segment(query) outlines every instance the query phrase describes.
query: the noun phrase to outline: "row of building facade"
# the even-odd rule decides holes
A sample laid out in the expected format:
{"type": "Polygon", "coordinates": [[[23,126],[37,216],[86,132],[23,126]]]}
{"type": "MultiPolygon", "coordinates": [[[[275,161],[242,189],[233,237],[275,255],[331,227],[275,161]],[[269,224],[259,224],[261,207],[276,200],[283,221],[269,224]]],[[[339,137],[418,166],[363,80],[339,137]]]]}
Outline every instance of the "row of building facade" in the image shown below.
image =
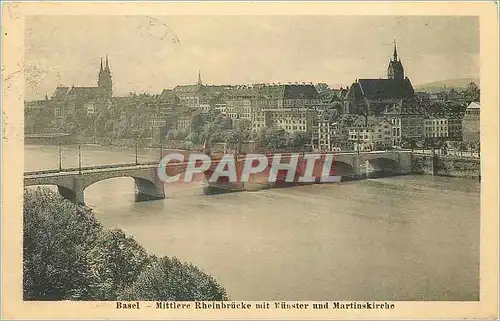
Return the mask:
{"type": "MultiPolygon", "coordinates": [[[[422,107],[410,81],[404,74],[404,70],[395,45],[393,56],[390,60],[386,79],[357,79],[350,87],[337,90],[330,90],[327,95],[320,93],[312,83],[264,84],[256,84],[247,86],[231,85],[204,85],[199,74],[197,83],[193,85],[181,85],[170,89],[166,89],[157,97],[159,102],[158,107],[150,114],[150,125],[153,130],[167,127],[179,131],[189,131],[191,127],[191,119],[193,111],[207,113],[216,110],[223,116],[231,118],[234,122],[247,121],[255,132],[265,128],[278,128],[290,133],[301,132],[311,134],[311,146],[317,150],[369,150],[401,145],[406,140],[463,140],[479,141],[479,125],[480,107],[478,103],[471,103],[467,108],[465,114],[428,114],[422,107]]],[[[52,105],[56,119],[61,117],[70,110],[80,110],[87,114],[95,113],[105,106],[114,103],[119,104],[121,97],[112,97],[111,72],[107,56],[105,64],[101,61],[97,87],[57,87],[51,98],[46,98],[45,105],[52,105]]],[[[27,103],[27,107],[37,105],[27,103]]]]}

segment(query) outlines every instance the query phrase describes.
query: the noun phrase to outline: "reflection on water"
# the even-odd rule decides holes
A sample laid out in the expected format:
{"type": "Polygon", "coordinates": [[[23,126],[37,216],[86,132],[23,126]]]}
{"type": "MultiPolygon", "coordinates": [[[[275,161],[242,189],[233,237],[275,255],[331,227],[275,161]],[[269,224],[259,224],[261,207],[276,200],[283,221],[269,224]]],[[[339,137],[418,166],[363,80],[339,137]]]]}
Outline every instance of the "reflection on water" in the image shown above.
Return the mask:
{"type": "MultiPolygon", "coordinates": [[[[397,177],[323,185],[317,185],[205,196],[199,185],[167,185],[167,200],[135,203],[133,178],[111,179],[94,184],[85,190],[86,203],[97,211],[99,219],[105,227],[119,227],[136,238],[146,249],[154,254],[176,256],[182,260],[192,262],[214,276],[227,289],[231,299],[244,300],[479,300],[479,243],[480,187],[477,181],[427,176],[402,176],[397,177]]],[[[118,162],[134,162],[135,156],[134,149],[115,149],[96,147],[84,147],[85,166],[118,162]]],[[[26,146],[25,168],[31,170],[57,167],[57,146],[26,146]]],[[[157,153],[152,149],[139,156],[146,160],[154,160],[157,153]]]]}

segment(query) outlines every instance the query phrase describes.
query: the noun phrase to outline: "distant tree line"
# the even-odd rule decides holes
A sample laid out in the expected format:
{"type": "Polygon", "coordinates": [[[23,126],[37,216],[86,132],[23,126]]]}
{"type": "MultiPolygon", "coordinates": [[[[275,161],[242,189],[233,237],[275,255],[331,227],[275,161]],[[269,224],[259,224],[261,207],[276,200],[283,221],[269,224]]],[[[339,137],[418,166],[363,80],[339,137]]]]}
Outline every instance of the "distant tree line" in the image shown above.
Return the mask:
{"type": "Polygon", "coordinates": [[[225,289],[212,277],[191,264],[181,262],[175,257],[158,257],[148,254],[145,249],[132,238],[119,229],[104,229],[97,220],[93,211],[86,207],[78,206],[62,198],[47,188],[25,189],[24,194],[23,229],[23,300],[215,300],[228,300],[225,289]]]}

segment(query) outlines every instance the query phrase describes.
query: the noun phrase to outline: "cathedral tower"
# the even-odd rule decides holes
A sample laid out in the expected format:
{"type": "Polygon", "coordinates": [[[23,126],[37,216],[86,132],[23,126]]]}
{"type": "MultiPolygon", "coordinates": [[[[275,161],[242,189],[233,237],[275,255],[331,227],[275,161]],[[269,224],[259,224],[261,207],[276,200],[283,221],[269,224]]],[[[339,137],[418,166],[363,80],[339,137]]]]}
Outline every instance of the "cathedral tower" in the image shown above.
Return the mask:
{"type": "Polygon", "coordinates": [[[396,43],[394,40],[394,46],[393,59],[391,59],[388,68],[388,79],[396,79],[400,80],[404,79],[404,69],[403,67],[400,58],[398,61],[398,57],[396,43]]]}
{"type": "Polygon", "coordinates": [[[103,62],[101,57],[100,70],[98,80],[98,86],[102,91],[102,92],[106,97],[111,98],[112,96],[112,79],[111,72],[109,66],[108,56],[106,55],[105,67],[103,69],[103,62]]]}

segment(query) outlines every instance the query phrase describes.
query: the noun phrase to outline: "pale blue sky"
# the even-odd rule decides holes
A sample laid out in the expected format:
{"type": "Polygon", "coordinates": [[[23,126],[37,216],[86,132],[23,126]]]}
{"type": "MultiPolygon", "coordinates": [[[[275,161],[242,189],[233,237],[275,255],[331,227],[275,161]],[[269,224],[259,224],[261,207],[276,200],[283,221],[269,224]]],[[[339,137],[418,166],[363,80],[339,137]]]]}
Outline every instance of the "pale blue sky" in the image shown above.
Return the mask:
{"type": "Polygon", "coordinates": [[[358,78],[385,78],[387,65],[392,52],[392,39],[397,38],[399,52],[407,75],[414,84],[447,79],[479,76],[479,22],[476,17],[358,16],[81,16],[37,16],[27,18],[26,41],[27,99],[42,98],[47,94],[51,95],[57,85],[94,86],[97,78],[100,56],[109,55],[114,84],[114,95],[124,95],[130,92],[160,93],[163,88],[171,88],[178,84],[195,84],[199,68],[205,84],[245,84],[259,82],[325,82],[333,86],[348,85],[358,78]]]}

